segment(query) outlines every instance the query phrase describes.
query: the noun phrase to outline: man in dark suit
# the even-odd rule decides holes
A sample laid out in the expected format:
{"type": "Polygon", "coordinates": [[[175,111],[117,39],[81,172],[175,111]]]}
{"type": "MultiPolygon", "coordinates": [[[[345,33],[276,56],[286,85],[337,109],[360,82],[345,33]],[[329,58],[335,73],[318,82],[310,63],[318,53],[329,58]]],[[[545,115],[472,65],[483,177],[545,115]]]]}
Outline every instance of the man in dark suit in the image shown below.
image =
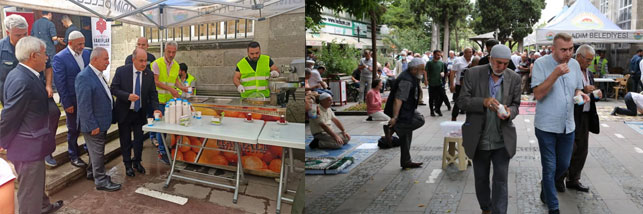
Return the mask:
{"type": "Polygon", "coordinates": [[[162,113],[158,108],[158,96],[155,85],[153,72],[146,68],[147,54],[145,50],[140,48],[136,48],[133,53],[133,64],[127,64],[118,68],[112,81],[111,88],[112,94],[116,96],[115,115],[118,124],[121,150],[126,171],[126,175],[131,177],[135,176],[133,168],[137,170],[140,174],[145,174],[145,168],[140,164],[143,146],[143,134],[142,127],[146,122],[147,114],[148,109],[153,109],[155,113],[162,113]],[[132,149],[134,150],[134,159],[130,158],[132,149]],[[134,132],[134,140],[132,143],[131,132],[134,132]]]}
{"type": "Polygon", "coordinates": [[[577,49],[575,58],[578,62],[580,66],[583,78],[583,92],[589,95],[591,99],[582,105],[574,105],[574,119],[576,127],[574,142],[570,164],[567,172],[564,173],[562,177],[556,180],[556,184],[557,190],[565,190],[565,186],[569,188],[584,192],[588,192],[590,188],[580,183],[581,172],[586,160],[588,152],[588,144],[589,132],[597,134],[600,132],[599,118],[597,114],[595,101],[602,99],[602,92],[599,90],[596,97],[592,92],[597,89],[594,85],[594,80],[593,73],[588,70],[595,54],[594,50],[591,46],[584,44],[577,49]],[[567,179],[566,186],[562,183],[567,179]]]}
{"type": "MultiPolygon", "coordinates": [[[[77,140],[80,133],[78,129],[77,116],[77,103],[75,90],[74,86],[76,77],[80,71],[88,65],[90,60],[90,52],[84,49],[85,37],[80,31],[74,31],[69,34],[69,43],[67,47],[54,56],[53,60],[54,80],[57,87],[61,103],[66,115],[66,123],[68,130],[67,136],[68,152],[71,164],[77,167],[87,167],[87,165],[83,160],[79,158],[80,154],[78,147],[77,140]]],[[[90,169],[87,170],[89,175],[90,169]]]]}
{"type": "Polygon", "coordinates": [[[16,57],[20,64],[8,74],[4,87],[3,107],[0,122],[0,147],[7,149],[7,158],[14,164],[18,177],[19,188],[17,193],[19,213],[51,213],[61,208],[64,202],[60,201],[51,204],[45,192],[45,172],[44,157],[52,153],[55,149],[56,144],[51,138],[51,126],[57,126],[57,119],[60,113],[53,99],[49,99],[44,82],[40,79],[41,71],[45,70],[47,58],[46,45],[38,38],[29,36],[21,39],[16,46],[16,57]]]}
{"type": "Polygon", "coordinates": [[[90,64],[77,75],[75,82],[75,87],[78,104],[78,116],[77,120],[84,121],[80,125],[80,129],[87,145],[93,172],[94,181],[97,190],[112,191],[120,190],[121,185],[112,182],[109,176],[106,175],[104,164],[104,151],[107,131],[111,125],[112,117],[113,99],[108,87],[107,82],[103,77],[102,72],[106,69],[109,64],[109,55],[106,49],[97,46],[92,52],[90,58],[90,64]]]}
{"type": "Polygon", "coordinates": [[[507,186],[509,161],[516,153],[516,130],[512,121],[518,114],[518,108],[520,104],[521,90],[521,79],[519,75],[507,67],[510,61],[511,53],[510,49],[504,45],[495,45],[490,52],[490,64],[478,66],[469,69],[465,74],[457,104],[466,112],[466,120],[462,127],[463,145],[467,156],[473,159],[476,194],[482,213],[506,213],[508,200],[507,186]],[[489,175],[491,163],[493,167],[493,189],[490,189],[489,175]]]}

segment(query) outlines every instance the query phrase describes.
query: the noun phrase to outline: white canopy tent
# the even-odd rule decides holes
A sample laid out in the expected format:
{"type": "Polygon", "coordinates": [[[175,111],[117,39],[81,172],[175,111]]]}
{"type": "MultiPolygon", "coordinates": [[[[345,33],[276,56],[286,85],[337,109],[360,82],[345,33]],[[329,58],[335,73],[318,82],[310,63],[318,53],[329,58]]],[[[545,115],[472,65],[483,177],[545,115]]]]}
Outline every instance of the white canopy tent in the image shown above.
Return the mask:
{"type": "Polygon", "coordinates": [[[118,20],[127,23],[145,26],[153,26],[163,30],[173,26],[192,25],[237,19],[245,19],[259,21],[303,8],[306,0],[90,0],[39,0],[35,1],[15,0],[0,0],[0,5],[17,7],[83,16],[98,17],[110,21],[118,20]]]}
{"type": "Polygon", "coordinates": [[[585,43],[643,43],[643,30],[623,30],[608,19],[595,7],[587,0],[577,0],[571,7],[560,14],[546,26],[536,30],[536,44],[552,44],[553,37],[558,33],[564,32],[570,34],[573,38],[574,42],[585,43]]]}

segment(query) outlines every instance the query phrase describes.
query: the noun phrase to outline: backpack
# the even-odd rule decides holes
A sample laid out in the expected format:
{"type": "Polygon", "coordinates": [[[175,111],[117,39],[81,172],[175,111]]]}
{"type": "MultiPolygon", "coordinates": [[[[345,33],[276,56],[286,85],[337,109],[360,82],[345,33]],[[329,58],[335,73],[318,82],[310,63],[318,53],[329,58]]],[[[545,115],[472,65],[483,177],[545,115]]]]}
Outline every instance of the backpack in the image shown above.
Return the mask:
{"type": "Polygon", "coordinates": [[[386,137],[381,137],[378,141],[378,147],[381,149],[386,149],[400,146],[400,141],[398,137],[396,136],[392,136],[392,140],[390,141],[388,141],[384,138],[386,137]]]}

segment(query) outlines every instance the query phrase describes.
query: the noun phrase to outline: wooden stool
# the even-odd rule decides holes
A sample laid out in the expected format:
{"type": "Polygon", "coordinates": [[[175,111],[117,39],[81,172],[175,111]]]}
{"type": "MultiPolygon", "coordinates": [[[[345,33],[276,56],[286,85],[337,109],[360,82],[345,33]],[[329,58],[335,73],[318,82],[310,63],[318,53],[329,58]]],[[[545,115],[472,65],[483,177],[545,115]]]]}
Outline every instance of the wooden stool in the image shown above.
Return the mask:
{"type": "Polygon", "coordinates": [[[466,169],[471,160],[468,158],[462,145],[462,137],[445,137],[444,140],[443,148],[442,169],[446,169],[447,166],[452,163],[457,164],[459,171],[467,170],[466,169]]]}

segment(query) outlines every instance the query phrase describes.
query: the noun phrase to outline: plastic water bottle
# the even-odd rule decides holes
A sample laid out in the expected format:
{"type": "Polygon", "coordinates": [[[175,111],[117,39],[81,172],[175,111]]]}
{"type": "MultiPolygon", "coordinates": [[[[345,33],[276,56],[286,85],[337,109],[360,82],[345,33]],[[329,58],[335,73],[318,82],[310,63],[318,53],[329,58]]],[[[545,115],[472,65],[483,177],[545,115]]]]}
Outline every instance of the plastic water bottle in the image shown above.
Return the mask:
{"type": "Polygon", "coordinates": [[[181,99],[176,99],[176,117],[178,122],[178,118],[182,116],[183,115],[182,111],[183,107],[183,100],[181,99]]]}
{"type": "Polygon", "coordinates": [[[168,102],[169,108],[167,115],[169,118],[169,123],[172,124],[176,124],[176,117],[175,112],[176,114],[175,108],[175,104],[176,106],[174,99],[172,99],[168,102]]]}
{"type": "Polygon", "coordinates": [[[170,106],[168,102],[165,106],[164,112],[165,114],[163,118],[165,123],[168,124],[170,123],[170,119],[169,119],[170,117],[168,115],[170,111],[170,106]]]}
{"type": "Polygon", "coordinates": [[[189,101],[188,103],[187,99],[183,99],[182,102],[182,116],[188,115],[186,116],[191,116],[191,112],[189,108],[189,101]]]}

